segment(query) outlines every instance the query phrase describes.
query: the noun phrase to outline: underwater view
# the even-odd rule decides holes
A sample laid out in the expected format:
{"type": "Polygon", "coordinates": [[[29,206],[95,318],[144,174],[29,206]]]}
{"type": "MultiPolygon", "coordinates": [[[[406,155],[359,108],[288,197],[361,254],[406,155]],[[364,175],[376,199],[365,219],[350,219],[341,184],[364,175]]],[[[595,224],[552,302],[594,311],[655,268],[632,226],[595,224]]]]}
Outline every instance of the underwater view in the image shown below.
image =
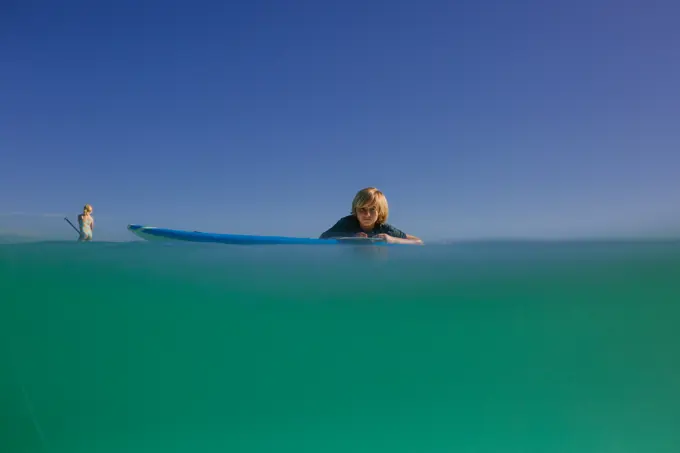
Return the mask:
{"type": "Polygon", "coordinates": [[[55,241],[0,245],[0,342],[2,349],[0,437],[12,453],[199,452],[517,452],[680,452],[680,242],[500,242],[394,247],[353,246],[260,246],[135,242],[122,243],[55,241]]]}

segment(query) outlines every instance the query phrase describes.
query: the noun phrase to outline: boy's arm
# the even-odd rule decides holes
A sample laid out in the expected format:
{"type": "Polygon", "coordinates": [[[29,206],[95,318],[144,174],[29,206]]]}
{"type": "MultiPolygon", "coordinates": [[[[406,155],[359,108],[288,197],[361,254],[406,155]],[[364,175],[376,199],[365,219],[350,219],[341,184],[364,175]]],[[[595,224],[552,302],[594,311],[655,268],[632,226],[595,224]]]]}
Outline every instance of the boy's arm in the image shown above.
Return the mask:
{"type": "Polygon", "coordinates": [[[419,238],[415,236],[406,234],[407,238],[405,239],[413,241],[416,243],[423,244],[423,241],[419,238]]]}
{"type": "Polygon", "coordinates": [[[419,238],[411,235],[406,234],[406,238],[401,238],[395,237],[393,243],[402,244],[416,244],[423,245],[423,241],[419,238]]]}
{"type": "Polygon", "coordinates": [[[391,227],[387,233],[391,238],[390,243],[401,244],[418,244],[422,245],[423,241],[419,238],[415,236],[407,234],[397,228],[391,227]]]}
{"type": "Polygon", "coordinates": [[[385,239],[387,243],[394,244],[412,244],[423,245],[423,241],[416,237],[407,235],[408,237],[405,238],[392,236],[385,233],[383,233],[376,236],[385,239]]]}

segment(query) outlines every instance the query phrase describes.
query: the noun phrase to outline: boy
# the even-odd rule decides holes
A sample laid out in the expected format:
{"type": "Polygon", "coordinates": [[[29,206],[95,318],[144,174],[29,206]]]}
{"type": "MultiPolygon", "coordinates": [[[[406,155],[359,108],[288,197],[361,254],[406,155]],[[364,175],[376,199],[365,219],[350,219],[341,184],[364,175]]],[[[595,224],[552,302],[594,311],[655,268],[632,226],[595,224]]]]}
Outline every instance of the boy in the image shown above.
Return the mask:
{"type": "Polygon", "coordinates": [[[354,198],[352,205],[351,215],[342,218],[320,236],[321,239],[356,236],[361,237],[375,237],[384,239],[387,243],[396,244],[424,244],[419,238],[407,234],[387,223],[388,213],[388,203],[383,193],[376,188],[370,187],[359,191],[354,198]]]}

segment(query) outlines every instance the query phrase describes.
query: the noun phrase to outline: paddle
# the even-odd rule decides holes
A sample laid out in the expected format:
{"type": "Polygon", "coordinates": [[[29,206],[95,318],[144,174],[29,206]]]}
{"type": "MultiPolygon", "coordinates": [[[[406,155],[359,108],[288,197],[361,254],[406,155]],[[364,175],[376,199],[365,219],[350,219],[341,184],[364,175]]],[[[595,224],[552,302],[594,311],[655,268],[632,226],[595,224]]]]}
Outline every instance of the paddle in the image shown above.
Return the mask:
{"type": "Polygon", "coordinates": [[[80,235],[80,230],[73,225],[67,217],[65,217],[64,220],[69,223],[76,232],[80,235]]]}

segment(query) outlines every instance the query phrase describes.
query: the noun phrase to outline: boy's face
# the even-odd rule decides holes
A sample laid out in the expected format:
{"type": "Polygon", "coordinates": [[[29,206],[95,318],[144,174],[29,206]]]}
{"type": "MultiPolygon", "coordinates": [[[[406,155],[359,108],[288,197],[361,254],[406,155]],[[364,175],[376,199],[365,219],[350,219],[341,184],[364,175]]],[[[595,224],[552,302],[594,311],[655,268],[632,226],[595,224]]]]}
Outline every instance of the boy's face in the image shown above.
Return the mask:
{"type": "Polygon", "coordinates": [[[357,207],[356,212],[357,218],[361,226],[365,228],[372,228],[375,224],[378,218],[378,210],[376,206],[363,206],[361,207],[357,207]]]}

